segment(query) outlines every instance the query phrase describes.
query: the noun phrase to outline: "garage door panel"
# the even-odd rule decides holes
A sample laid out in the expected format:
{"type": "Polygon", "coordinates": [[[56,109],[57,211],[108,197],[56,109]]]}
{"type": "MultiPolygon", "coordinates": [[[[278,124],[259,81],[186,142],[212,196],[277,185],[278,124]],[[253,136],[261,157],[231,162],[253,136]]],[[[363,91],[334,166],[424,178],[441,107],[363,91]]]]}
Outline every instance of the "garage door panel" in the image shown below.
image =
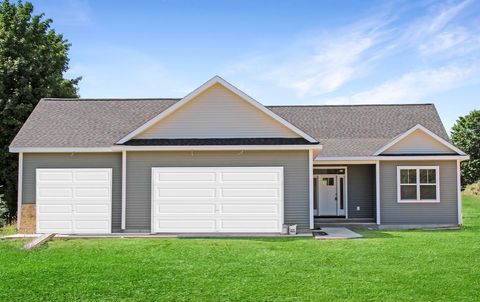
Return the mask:
{"type": "Polygon", "coordinates": [[[88,187],[76,187],[74,193],[75,191],[75,198],[107,198],[110,196],[110,192],[109,188],[103,187],[98,188],[88,187]]]}
{"type": "Polygon", "coordinates": [[[73,192],[73,188],[69,187],[65,187],[54,186],[50,187],[43,187],[37,190],[37,197],[40,198],[72,198],[74,193],[73,192]]]}
{"type": "Polygon", "coordinates": [[[183,167],[181,168],[152,168],[153,196],[152,231],[158,232],[279,232],[283,221],[283,168],[279,167],[211,167],[193,168],[183,167]],[[189,176],[184,178],[184,174],[189,176]]]}
{"type": "Polygon", "coordinates": [[[55,183],[64,182],[71,183],[73,180],[73,171],[68,170],[64,170],[50,171],[43,170],[38,172],[37,180],[42,183],[55,183]]]}
{"type": "Polygon", "coordinates": [[[263,182],[261,183],[268,182],[277,182],[279,179],[279,172],[225,172],[221,173],[221,181],[225,183],[234,182],[263,182]]]}
{"type": "Polygon", "coordinates": [[[73,206],[70,204],[43,204],[39,206],[38,212],[41,214],[66,214],[70,216],[72,215],[73,210],[73,206]]]}
{"type": "Polygon", "coordinates": [[[75,226],[74,228],[76,232],[81,233],[109,233],[108,229],[110,224],[109,220],[107,219],[98,220],[92,219],[76,219],[75,222],[75,226]]]}
{"type": "Polygon", "coordinates": [[[100,183],[107,184],[107,186],[110,182],[110,175],[109,171],[87,170],[89,169],[85,170],[78,170],[74,172],[75,177],[74,178],[76,182],[85,183],[85,182],[90,183],[100,183]]]}
{"type": "Polygon", "coordinates": [[[76,204],[75,209],[76,213],[80,215],[83,214],[100,215],[104,215],[109,213],[110,209],[109,205],[107,204],[76,204]]]}
{"type": "Polygon", "coordinates": [[[267,197],[274,198],[279,198],[279,189],[275,188],[222,188],[221,191],[222,197],[245,198],[263,198],[267,197]]]}
{"type": "Polygon", "coordinates": [[[173,203],[171,204],[161,204],[156,206],[157,212],[158,215],[167,214],[211,214],[215,213],[215,204],[201,204],[203,203],[196,204],[192,203],[184,204],[186,203],[178,204],[173,203]]]}
{"type": "Polygon", "coordinates": [[[156,196],[159,198],[183,198],[187,197],[200,198],[210,198],[215,197],[216,193],[216,188],[156,188],[156,196]]]}
{"type": "Polygon", "coordinates": [[[56,220],[39,220],[38,223],[38,227],[39,227],[46,232],[57,232],[62,230],[66,230],[68,231],[72,229],[73,225],[73,221],[71,220],[64,220],[58,219],[56,220]]]}
{"type": "Polygon", "coordinates": [[[156,229],[159,231],[187,231],[191,232],[210,231],[216,231],[216,221],[212,219],[206,220],[200,220],[188,219],[182,220],[166,219],[162,219],[157,221],[157,225],[156,229]]]}
{"type": "Polygon", "coordinates": [[[266,232],[274,230],[278,230],[279,226],[278,225],[278,220],[264,220],[242,219],[223,219],[221,222],[221,228],[222,230],[234,232],[239,231],[239,232],[244,231],[262,231],[262,230],[266,232]]]}
{"type": "Polygon", "coordinates": [[[256,215],[267,214],[279,214],[278,204],[262,204],[247,203],[243,204],[221,204],[221,214],[252,214],[256,215]]]}
{"type": "Polygon", "coordinates": [[[216,173],[212,172],[179,172],[181,171],[175,172],[170,172],[164,171],[166,172],[160,172],[155,175],[155,182],[159,183],[168,182],[175,182],[179,181],[186,182],[216,182],[216,173]]]}
{"type": "Polygon", "coordinates": [[[111,169],[36,169],[37,189],[37,232],[42,233],[52,232],[65,234],[86,233],[111,233],[111,169]],[[69,182],[64,180],[69,178],[69,182]]]}

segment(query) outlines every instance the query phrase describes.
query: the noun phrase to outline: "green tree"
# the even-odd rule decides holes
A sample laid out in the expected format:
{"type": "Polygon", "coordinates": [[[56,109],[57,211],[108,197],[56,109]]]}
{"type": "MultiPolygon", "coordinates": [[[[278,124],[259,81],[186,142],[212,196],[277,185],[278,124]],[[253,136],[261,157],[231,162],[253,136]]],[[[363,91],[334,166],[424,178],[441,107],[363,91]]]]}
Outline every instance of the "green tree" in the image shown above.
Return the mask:
{"type": "Polygon", "coordinates": [[[452,129],[451,136],[453,144],[462,150],[470,156],[470,160],[462,162],[461,168],[462,180],[462,186],[474,183],[480,180],[480,110],[472,110],[469,114],[458,119],[452,129]]]}
{"type": "Polygon", "coordinates": [[[70,45],[62,35],[56,33],[51,27],[52,20],[47,18],[43,14],[33,15],[33,5],[29,3],[2,1],[0,5],[0,185],[3,185],[2,191],[7,207],[7,211],[4,218],[10,222],[16,214],[17,168],[17,156],[8,152],[8,146],[40,99],[44,97],[77,97],[78,85],[80,78],[72,79],[65,79],[63,74],[67,71],[69,62],[68,53],[70,45]]]}

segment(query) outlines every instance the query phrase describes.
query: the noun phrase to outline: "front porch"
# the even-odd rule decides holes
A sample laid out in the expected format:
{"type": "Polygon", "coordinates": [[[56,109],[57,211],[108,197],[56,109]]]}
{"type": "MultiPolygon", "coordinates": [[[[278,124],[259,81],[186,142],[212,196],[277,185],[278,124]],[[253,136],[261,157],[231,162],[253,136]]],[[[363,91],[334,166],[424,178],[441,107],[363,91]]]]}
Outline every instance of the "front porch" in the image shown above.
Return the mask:
{"type": "Polygon", "coordinates": [[[377,227],[376,220],[376,169],[375,164],[352,164],[347,164],[330,165],[322,164],[314,164],[313,171],[313,202],[314,228],[317,229],[323,227],[342,227],[371,229],[377,227]]]}
{"type": "Polygon", "coordinates": [[[378,229],[378,226],[373,218],[352,218],[348,219],[344,217],[314,217],[314,229],[321,229],[333,227],[344,227],[352,229],[378,229]]]}

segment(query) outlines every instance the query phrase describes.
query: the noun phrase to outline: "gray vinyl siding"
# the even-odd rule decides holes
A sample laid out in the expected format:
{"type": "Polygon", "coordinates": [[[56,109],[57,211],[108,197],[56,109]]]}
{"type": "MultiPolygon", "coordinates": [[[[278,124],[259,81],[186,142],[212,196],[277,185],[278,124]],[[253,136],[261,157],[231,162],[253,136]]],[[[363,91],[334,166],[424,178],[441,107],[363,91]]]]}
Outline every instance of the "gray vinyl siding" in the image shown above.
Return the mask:
{"type": "Polygon", "coordinates": [[[121,153],[24,153],[23,160],[23,179],[22,186],[23,190],[22,197],[22,203],[27,204],[36,204],[36,168],[112,168],[112,232],[118,232],[121,228],[121,153]]]}
{"type": "Polygon", "coordinates": [[[249,138],[261,137],[265,138],[278,137],[299,137],[299,135],[261,111],[228,89],[219,84],[211,87],[187,103],[179,110],[137,135],[135,138],[143,139],[166,138],[249,138]]]}
{"type": "Polygon", "coordinates": [[[376,207],[375,173],[375,165],[348,165],[348,180],[347,184],[348,188],[348,218],[374,218],[376,212],[375,205],[376,207]],[[357,206],[361,207],[359,211],[357,211],[357,206]]]}
{"type": "Polygon", "coordinates": [[[456,161],[385,161],[380,163],[381,215],[381,224],[412,224],[416,225],[421,224],[458,224],[457,207],[457,174],[456,161]],[[440,182],[440,203],[397,203],[397,166],[439,166],[440,182]]]}
{"type": "Polygon", "coordinates": [[[126,226],[128,232],[143,231],[151,231],[151,167],[234,167],[279,166],[284,167],[284,203],[285,223],[292,224],[298,224],[298,228],[309,228],[309,180],[308,151],[225,151],[219,152],[208,151],[202,152],[197,151],[193,152],[127,152],[127,208],[126,226]]]}

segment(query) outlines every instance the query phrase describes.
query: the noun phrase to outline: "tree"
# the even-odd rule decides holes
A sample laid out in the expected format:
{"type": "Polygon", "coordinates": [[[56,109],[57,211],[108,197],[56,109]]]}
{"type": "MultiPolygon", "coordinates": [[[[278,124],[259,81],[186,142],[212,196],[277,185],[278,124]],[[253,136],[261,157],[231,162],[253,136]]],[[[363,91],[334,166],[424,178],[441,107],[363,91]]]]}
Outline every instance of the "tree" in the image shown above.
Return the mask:
{"type": "Polygon", "coordinates": [[[474,183],[480,180],[480,110],[472,110],[469,114],[458,119],[452,129],[451,135],[453,144],[462,150],[470,156],[470,160],[462,162],[461,168],[462,180],[462,186],[474,183]]]}
{"type": "Polygon", "coordinates": [[[11,222],[16,213],[17,169],[17,156],[8,152],[8,146],[40,99],[44,97],[77,97],[78,85],[80,78],[72,79],[65,79],[64,74],[68,69],[68,52],[70,45],[62,35],[56,33],[51,27],[52,20],[47,18],[42,14],[33,16],[33,5],[28,2],[24,3],[20,1],[14,4],[7,0],[0,2],[0,185],[4,185],[1,193],[8,208],[4,218],[11,222]]]}

